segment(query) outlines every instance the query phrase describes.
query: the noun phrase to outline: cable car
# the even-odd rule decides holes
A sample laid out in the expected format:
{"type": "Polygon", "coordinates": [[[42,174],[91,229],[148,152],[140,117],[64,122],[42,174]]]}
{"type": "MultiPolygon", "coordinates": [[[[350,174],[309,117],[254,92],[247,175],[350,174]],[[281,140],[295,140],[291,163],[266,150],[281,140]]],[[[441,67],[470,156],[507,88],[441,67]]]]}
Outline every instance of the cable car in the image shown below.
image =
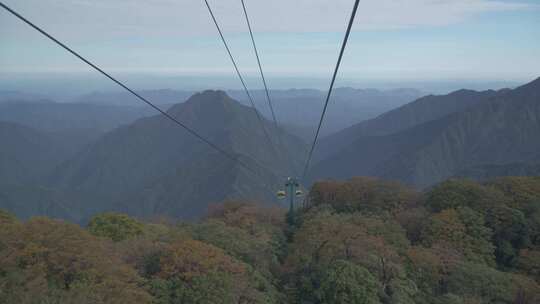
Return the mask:
{"type": "Polygon", "coordinates": [[[277,194],[278,199],[284,199],[286,196],[286,192],[284,191],[278,191],[277,194]]]}

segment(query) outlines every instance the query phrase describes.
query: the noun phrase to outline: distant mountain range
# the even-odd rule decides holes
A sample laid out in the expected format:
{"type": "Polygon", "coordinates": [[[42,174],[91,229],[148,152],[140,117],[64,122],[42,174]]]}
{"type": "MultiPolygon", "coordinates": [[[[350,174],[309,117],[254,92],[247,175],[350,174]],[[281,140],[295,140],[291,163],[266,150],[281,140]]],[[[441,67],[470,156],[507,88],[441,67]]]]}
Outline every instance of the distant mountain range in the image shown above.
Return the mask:
{"type": "MultiPolygon", "coordinates": [[[[327,135],[352,125],[360,121],[371,118],[421,97],[423,92],[413,89],[395,89],[391,90],[336,88],[332,96],[332,105],[328,112],[328,119],[322,131],[322,135],[327,135]]],[[[291,89],[287,90],[271,90],[270,93],[278,120],[288,131],[308,141],[313,138],[315,127],[319,120],[326,95],[325,91],[310,89],[291,89]]],[[[76,97],[68,103],[73,110],[77,104],[89,107],[112,107],[108,110],[103,108],[96,110],[108,112],[127,106],[125,110],[127,116],[138,107],[148,111],[147,106],[126,92],[114,92],[95,92],[76,97]]],[[[142,90],[138,93],[164,109],[184,101],[197,92],[166,89],[159,90],[142,90]]],[[[12,91],[0,91],[0,102],[19,103],[54,103],[50,100],[41,96],[12,91]]],[[[250,92],[259,111],[267,118],[272,118],[267,102],[266,95],[264,90],[252,90],[250,92]]],[[[230,90],[226,92],[234,99],[245,105],[251,105],[248,98],[243,90],[230,90]]],[[[59,113],[59,105],[57,104],[49,113],[59,113]]],[[[8,114],[0,118],[0,120],[12,116],[8,114]]]]}
{"type": "MultiPolygon", "coordinates": [[[[331,102],[322,131],[323,135],[331,134],[356,123],[373,117],[415,100],[424,94],[416,89],[397,89],[384,91],[373,89],[338,88],[333,91],[331,102]]],[[[310,142],[313,138],[316,126],[320,118],[327,92],[316,90],[285,90],[271,92],[277,117],[280,122],[288,126],[290,126],[286,129],[310,142]]],[[[267,117],[271,117],[263,91],[253,91],[258,109],[267,117]]],[[[247,101],[244,92],[233,91],[227,93],[244,103],[247,101]]]]}
{"type": "Polygon", "coordinates": [[[53,138],[64,143],[66,147],[74,153],[78,151],[84,146],[97,139],[106,133],[122,125],[130,123],[138,119],[146,116],[155,115],[155,111],[151,108],[141,107],[107,105],[91,104],[57,103],[50,101],[40,101],[30,100],[23,102],[18,102],[11,100],[0,104],[0,121],[10,122],[32,128],[53,138]]]}
{"type": "MultiPolygon", "coordinates": [[[[384,91],[371,89],[336,88],[332,97],[332,106],[329,110],[327,122],[322,134],[329,134],[354,124],[360,121],[371,118],[421,97],[423,93],[414,89],[397,89],[384,91]]],[[[291,89],[289,90],[271,90],[270,93],[279,122],[286,125],[289,131],[306,139],[314,137],[314,127],[318,122],[327,92],[311,89],[291,89]]],[[[118,92],[95,92],[77,98],[74,102],[79,103],[109,105],[121,105],[138,106],[142,104],[128,93],[118,92]]],[[[138,92],[144,97],[159,105],[165,106],[183,102],[196,92],[173,90],[148,90],[138,92]]],[[[251,93],[258,110],[267,118],[271,118],[271,113],[267,103],[265,91],[261,90],[252,90],[251,93]]],[[[240,90],[230,90],[226,92],[234,99],[245,105],[251,105],[244,91],[240,90]]]]}
{"type": "MultiPolygon", "coordinates": [[[[94,92],[80,96],[74,99],[73,103],[93,104],[102,105],[131,106],[146,106],[142,103],[131,94],[123,91],[113,91],[111,92],[94,92]]],[[[159,90],[143,90],[136,92],[139,94],[149,100],[158,105],[170,105],[183,102],[196,92],[190,91],[185,91],[166,89],[159,90]]]]}
{"type": "MultiPolygon", "coordinates": [[[[169,106],[171,100],[163,99],[160,105],[171,115],[226,151],[242,163],[228,159],[164,117],[154,114],[150,109],[125,105],[108,105],[97,102],[61,103],[31,100],[0,102],[0,208],[8,209],[23,218],[35,215],[44,215],[69,219],[81,223],[96,212],[115,210],[142,217],[162,215],[180,218],[195,218],[203,214],[209,205],[231,198],[253,199],[276,205],[275,191],[281,188],[285,177],[298,175],[303,167],[313,128],[306,124],[277,128],[269,119],[263,119],[264,128],[269,133],[271,144],[267,139],[254,110],[222,91],[205,91],[169,106]],[[305,139],[291,133],[305,134],[305,139]]],[[[466,177],[481,180],[495,176],[540,174],[540,79],[518,88],[482,92],[462,90],[441,96],[428,95],[403,105],[403,100],[414,97],[415,92],[404,90],[393,93],[344,89],[337,91],[330,108],[348,109],[346,118],[341,114],[327,120],[351,119],[367,114],[358,112],[367,107],[368,96],[380,95],[379,109],[396,105],[393,109],[322,138],[318,146],[308,182],[323,179],[343,179],[355,176],[366,175],[398,180],[421,188],[428,187],[448,177],[466,177]],[[390,101],[392,93],[396,95],[396,101],[390,101]],[[358,102],[346,101],[353,96],[358,102]]],[[[304,111],[306,119],[318,111],[312,105],[322,101],[322,92],[313,90],[274,91],[277,108],[295,104],[299,113],[304,111]]],[[[254,93],[260,103],[264,103],[263,92],[254,93]]],[[[169,98],[181,98],[168,91],[169,98]]]]}
{"type": "Polygon", "coordinates": [[[12,91],[0,90],[0,104],[6,102],[40,102],[44,103],[51,102],[47,97],[35,94],[31,94],[18,91],[12,91]]]}
{"type": "Polygon", "coordinates": [[[328,178],[340,179],[360,175],[376,176],[398,180],[421,187],[426,187],[453,176],[466,176],[487,178],[498,172],[519,173],[534,172],[540,157],[540,78],[528,84],[511,90],[477,92],[463,90],[443,96],[427,96],[407,105],[332,135],[321,141],[321,148],[316,159],[320,161],[314,166],[311,176],[312,180],[328,178]],[[518,162],[524,170],[499,169],[518,162]]]}

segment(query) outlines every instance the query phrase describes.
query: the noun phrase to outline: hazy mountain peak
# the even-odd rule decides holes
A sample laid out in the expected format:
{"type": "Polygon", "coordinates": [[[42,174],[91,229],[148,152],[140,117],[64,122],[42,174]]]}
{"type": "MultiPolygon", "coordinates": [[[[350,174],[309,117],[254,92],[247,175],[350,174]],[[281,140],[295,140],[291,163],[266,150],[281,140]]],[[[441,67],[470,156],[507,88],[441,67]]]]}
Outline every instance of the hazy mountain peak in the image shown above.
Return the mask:
{"type": "Polygon", "coordinates": [[[235,100],[230,97],[225,91],[217,90],[207,90],[205,91],[196,93],[188,99],[185,103],[186,107],[191,108],[195,106],[197,107],[218,106],[225,107],[236,106],[240,106],[241,104],[235,100]]]}
{"type": "Polygon", "coordinates": [[[228,95],[225,91],[219,90],[204,90],[206,91],[196,93],[191,97],[187,100],[187,103],[192,102],[205,102],[209,101],[214,102],[221,102],[234,101],[228,95]]]}
{"type": "Polygon", "coordinates": [[[226,92],[219,90],[208,90],[194,94],[185,103],[174,105],[168,112],[177,117],[184,117],[185,119],[201,117],[214,118],[221,116],[228,116],[227,114],[237,113],[244,106],[229,96],[226,92]]]}

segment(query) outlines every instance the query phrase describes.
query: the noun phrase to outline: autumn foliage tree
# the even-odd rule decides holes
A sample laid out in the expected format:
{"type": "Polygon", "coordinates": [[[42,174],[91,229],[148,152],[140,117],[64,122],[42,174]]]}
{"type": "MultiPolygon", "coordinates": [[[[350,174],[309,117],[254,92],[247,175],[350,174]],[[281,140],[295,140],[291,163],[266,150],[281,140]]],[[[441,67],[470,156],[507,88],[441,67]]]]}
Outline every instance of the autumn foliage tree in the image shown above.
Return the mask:
{"type": "Polygon", "coordinates": [[[325,303],[312,296],[321,286],[321,280],[328,269],[337,261],[343,261],[365,268],[377,282],[379,302],[386,303],[535,303],[538,284],[534,280],[536,273],[540,207],[540,185],[538,178],[504,178],[482,184],[466,180],[448,180],[421,194],[402,185],[370,178],[354,178],[345,182],[323,182],[315,184],[311,191],[309,208],[302,212],[290,246],[288,257],[284,265],[290,279],[289,287],[294,286],[300,291],[296,299],[314,303],[325,303]],[[464,286],[470,281],[481,282],[464,286]]]}
{"type": "Polygon", "coordinates": [[[540,178],[514,177],[500,178],[484,183],[454,179],[442,183],[422,193],[398,183],[362,177],[343,182],[323,182],[315,184],[309,194],[306,207],[296,210],[294,225],[287,225],[285,210],[279,207],[269,208],[247,202],[231,201],[212,206],[206,217],[196,222],[154,221],[150,222],[134,219],[126,215],[110,213],[96,215],[85,228],[59,221],[37,217],[24,222],[0,210],[0,303],[45,304],[75,303],[230,304],[331,304],[335,303],[400,304],[540,304],[540,178]]]}
{"type": "Polygon", "coordinates": [[[86,231],[75,225],[43,218],[36,218],[25,223],[1,224],[0,235],[0,303],[36,303],[36,299],[40,299],[41,303],[151,303],[151,296],[141,287],[143,282],[136,272],[121,261],[108,244],[104,243],[86,231]]]}
{"type": "Polygon", "coordinates": [[[416,204],[420,198],[420,194],[413,190],[397,182],[393,182],[367,177],[357,177],[345,182],[335,182],[331,181],[315,183],[310,193],[310,204],[315,206],[325,204],[331,205],[336,212],[362,212],[366,214],[375,214],[380,215],[386,213],[394,214],[399,211],[412,206],[416,204]]]}

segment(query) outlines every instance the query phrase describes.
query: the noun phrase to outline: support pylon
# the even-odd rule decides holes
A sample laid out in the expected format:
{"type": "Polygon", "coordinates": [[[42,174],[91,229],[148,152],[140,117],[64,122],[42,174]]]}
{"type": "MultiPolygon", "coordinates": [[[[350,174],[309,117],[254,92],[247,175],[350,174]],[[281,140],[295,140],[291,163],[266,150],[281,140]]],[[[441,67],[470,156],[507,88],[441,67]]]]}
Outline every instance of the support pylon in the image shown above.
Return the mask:
{"type": "Polygon", "coordinates": [[[289,223],[290,224],[294,224],[295,214],[295,199],[298,194],[297,189],[299,188],[299,184],[297,179],[292,177],[289,177],[286,182],[285,186],[287,190],[287,194],[289,198],[289,211],[287,215],[287,219],[289,223]]]}

